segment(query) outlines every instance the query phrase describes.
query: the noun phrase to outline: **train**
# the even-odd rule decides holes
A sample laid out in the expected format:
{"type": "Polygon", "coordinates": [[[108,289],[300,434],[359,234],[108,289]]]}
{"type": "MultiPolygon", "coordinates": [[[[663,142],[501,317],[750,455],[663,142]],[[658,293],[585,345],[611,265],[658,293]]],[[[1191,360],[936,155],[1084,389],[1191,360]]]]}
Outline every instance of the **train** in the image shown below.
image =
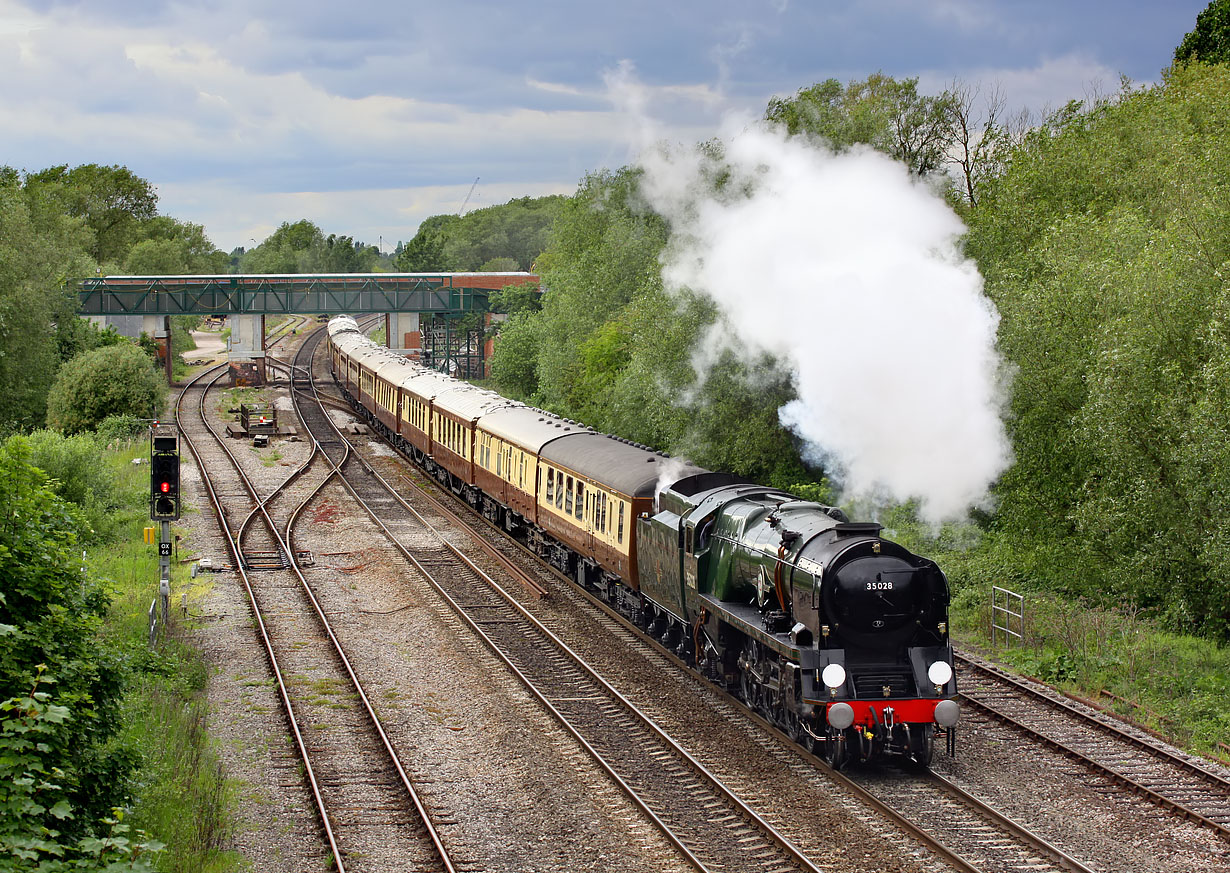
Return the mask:
{"type": "Polygon", "coordinates": [[[881,536],[880,524],[851,522],[839,508],[805,500],[732,474],[711,471],[431,370],[368,339],[350,316],[337,316],[327,324],[332,376],[349,403],[377,432],[470,506],[560,572],[593,593],[705,677],[738,697],[802,746],[838,768],[852,761],[902,760],[929,765],[938,736],[946,738],[952,751],[959,710],[948,619],[948,582],[938,565],[881,536]]]}

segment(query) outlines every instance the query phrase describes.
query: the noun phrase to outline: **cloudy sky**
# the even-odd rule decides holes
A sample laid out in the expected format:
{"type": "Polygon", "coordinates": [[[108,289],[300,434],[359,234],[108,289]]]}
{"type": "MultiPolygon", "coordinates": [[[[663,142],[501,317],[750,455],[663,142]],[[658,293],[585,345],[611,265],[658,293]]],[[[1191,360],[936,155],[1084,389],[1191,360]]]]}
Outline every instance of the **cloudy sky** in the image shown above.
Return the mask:
{"type": "Polygon", "coordinates": [[[157,185],[162,213],[201,224],[223,250],[261,240],[282,222],[309,218],[326,230],[388,247],[410,237],[425,216],[459,210],[477,177],[467,209],[500,203],[516,196],[571,192],[586,171],[629,163],[645,131],[607,84],[618,69],[638,80],[655,136],[691,143],[712,136],[726,112],[761,113],[768,99],[832,77],[845,81],[880,71],[897,77],[918,76],[923,91],[935,94],[955,78],[1001,90],[1010,107],[1036,110],[1117,88],[1121,73],[1137,83],[1155,81],[1207,0],[1093,2],[1041,0],[626,0],[616,3],[504,0],[498,3],[365,0],[338,3],[319,0],[0,0],[0,162],[29,172],[60,163],[122,164],[157,185]]]}

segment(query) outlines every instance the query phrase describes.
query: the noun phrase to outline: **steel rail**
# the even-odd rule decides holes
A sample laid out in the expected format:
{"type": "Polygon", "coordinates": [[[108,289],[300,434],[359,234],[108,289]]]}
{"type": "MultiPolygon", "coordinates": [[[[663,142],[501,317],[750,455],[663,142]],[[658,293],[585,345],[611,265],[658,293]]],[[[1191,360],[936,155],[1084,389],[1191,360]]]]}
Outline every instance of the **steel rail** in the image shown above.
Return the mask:
{"type": "MultiPolygon", "coordinates": [[[[350,442],[344,440],[345,454],[342,460],[336,462],[326,454],[313,434],[313,454],[325,458],[331,467],[330,472],[318,485],[292,512],[287,521],[284,539],[278,535],[271,518],[266,514],[271,530],[287,550],[293,570],[352,682],[376,732],[400,778],[446,871],[456,873],[449,853],[420,794],[415,788],[369,699],[367,694],[334,632],[323,609],[303,574],[292,545],[295,524],[301,512],[326,486],[335,476],[344,482],[340,467],[351,454],[350,442]]],[[[312,352],[308,354],[308,378],[311,378],[311,359],[322,335],[323,327],[301,345],[300,354],[312,343],[312,352]]],[[[300,420],[304,419],[292,394],[300,420]]]]}
{"type": "MultiPolygon", "coordinates": [[[[785,746],[811,764],[821,764],[830,775],[865,803],[889,819],[963,873],[981,873],[981,869],[950,848],[844,773],[833,769],[820,758],[803,749],[757,711],[736,698],[732,698],[736,706],[762,727],[775,735],[785,746]]],[[[1059,867],[1077,873],[1094,873],[1081,862],[934,771],[927,770],[928,777],[961,801],[1025,844],[1046,856],[1059,867]]],[[[643,631],[604,601],[555,568],[544,564],[545,570],[580,593],[623,627],[642,638],[643,631]]],[[[448,517],[468,526],[465,519],[428,491],[417,491],[448,517]]],[[[682,669],[690,670],[686,663],[672,652],[655,646],[654,651],[664,655],[682,669]]],[[[476,513],[467,513],[468,517],[483,523],[488,529],[504,533],[496,526],[476,513]]],[[[509,538],[524,554],[536,558],[528,549],[514,539],[509,538]]],[[[403,474],[401,478],[409,485],[418,488],[416,482],[403,474]]],[[[511,564],[513,573],[525,575],[521,569],[511,564]]],[[[496,551],[507,562],[507,557],[496,551]]]]}
{"type": "MultiPolygon", "coordinates": [[[[812,765],[821,764],[837,782],[844,786],[870,807],[889,819],[962,873],[981,873],[981,869],[945,844],[870,791],[840,771],[834,771],[820,759],[808,753],[758,713],[740,701],[736,701],[737,705],[775,735],[785,745],[812,765]]],[[[940,775],[928,770],[927,777],[960,802],[1060,868],[1075,873],[1094,873],[1078,860],[940,775]]],[[[517,668],[498,648],[483,630],[474,623],[408,551],[399,543],[369,508],[368,513],[378,525],[382,527],[406,557],[420,569],[457,613],[507,665],[545,706],[623,788],[624,782],[600,760],[599,754],[568,724],[566,720],[517,668]]],[[[428,491],[421,489],[414,480],[402,474],[401,479],[414,488],[445,516],[457,522],[480,543],[486,553],[494,557],[515,576],[525,579],[531,578],[495,547],[478,537],[468,521],[470,517],[479,519],[489,530],[499,530],[498,526],[473,513],[467,513],[467,520],[428,491]]],[[[652,727],[657,727],[629,701],[624,699],[589,668],[560,641],[510,597],[512,596],[441,537],[442,541],[531,622],[593,675],[626,706],[652,727]]],[[[568,576],[551,567],[546,567],[548,571],[577,590],[627,629],[641,634],[641,630],[592,593],[579,586],[568,576]]],[[[411,512],[432,532],[437,532],[388,482],[356,453],[358,460],[404,508],[411,512]]],[[[669,659],[686,669],[686,664],[674,654],[655,647],[655,651],[662,651],[669,659]]],[[[675,748],[696,768],[705,769],[676,744],[675,748]]],[[[523,545],[511,540],[524,554],[533,555],[523,545]]],[[[705,775],[716,781],[708,772],[704,771],[705,775]]],[[[341,439],[347,439],[335,429],[341,439]]],[[[674,744],[673,740],[667,737],[667,742],[674,744]]]]}
{"type": "Polygon", "coordinates": [[[1094,873],[1093,870],[1068,853],[1024,827],[985,801],[973,795],[947,778],[933,770],[928,769],[926,773],[929,779],[962,802],[976,810],[980,814],[994,821],[996,825],[1048,857],[1061,868],[1077,873],[1094,873]]]}
{"type": "MultiPolygon", "coordinates": [[[[326,839],[339,873],[344,873],[345,866],[312,762],[300,729],[293,704],[267,629],[242,559],[238,541],[227,523],[226,516],[212,480],[204,465],[199,450],[181,421],[181,410],[188,392],[204,375],[223,369],[224,364],[201,373],[185,385],[176,402],[175,419],[180,433],[194,458],[214,509],[216,518],[250,602],[263,646],[277,685],[278,694],[289,723],[326,839]]],[[[204,421],[205,400],[208,390],[202,388],[200,410],[204,421]]],[[[210,382],[210,386],[225,374],[223,370],[210,382]]]]}
{"type": "MultiPolygon", "coordinates": [[[[280,535],[268,511],[267,504],[308,468],[318,454],[331,464],[331,470],[310,497],[294,510],[294,517],[339,471],[314,439],[309,459],[273,492],[262,500],[254,486],[222,438],[205,417],[205,405],[202,400],[201,411],[202,422],[231,461],[240,479],[256,506],[248,516],[262,515],[275,542],[291,562],[289,570],[294,573],[314,610],[360,700],[370,723],[381,742],[423,824],[424,828],[446,872],[455,873],[455,867],[425,806],[403,765],[323,610],[302,573],[294,553],[280,535]]],[[[243,568],[242,549],[238,538],[232,539],[227,525],[228,545],[240,570],[255,615],[259,624],[281,693],[289,707],[289,695],[276,660],[254,591],[243,568]]],[[[330,846],[339,871],[345,871],[332,824],[326,825],[330,846]]],[[[304,756],[305,766],[311,770],[305,746],[292,706],[288,711],[295,736],[304,756]]],[[[311,777],[312,790],[324,820],[329,821],[314,773],[311,777]]],[[[214,504],[221,520],[224,516],[216,498],[214,504]]],[[[194,454],[205,478],[204,469],[194,448],[194,454]]],[[[213,381],[218,381],[223,374],[219,374],[213,381]]]]}
{"type": "MultiPolygon", "coordinates": [[[[962,692],[961,698],[992,717],[1025,733],[1053,750],[1094,770],[1117,784],[1186,819],[1212,829],[1225,839],[1230,839],[1230,827],[1203,814],[1130,777],[1025,723],[986,701],[962,692]]],[[[1007,672],[971,659],[968,655],[957,653],[956,658],[969,669],[977,670],[1026,694],[1030,699],[1072,716],[1088,727],[1190,773],[1214,783],[1224,789],[1230,789],[1230,782],[1163,749],[1136,738],[1114,726],[1093,718],[1068,702],[1052,698],[1007,672]]]]}

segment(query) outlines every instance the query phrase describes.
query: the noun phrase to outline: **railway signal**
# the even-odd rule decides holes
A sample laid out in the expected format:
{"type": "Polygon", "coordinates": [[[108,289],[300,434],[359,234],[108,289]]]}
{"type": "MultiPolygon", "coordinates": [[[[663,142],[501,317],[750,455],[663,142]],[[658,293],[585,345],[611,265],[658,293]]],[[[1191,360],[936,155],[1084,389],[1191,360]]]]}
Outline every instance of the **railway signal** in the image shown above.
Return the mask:
{"type": "Polygon", "coordinates": [[[177,520],[180,516],[179,489],[180,461],[178,436],[171,427],[155,424],[152,437],[150,463],[151,474],[150,519],[157,521],[177,520]]]}

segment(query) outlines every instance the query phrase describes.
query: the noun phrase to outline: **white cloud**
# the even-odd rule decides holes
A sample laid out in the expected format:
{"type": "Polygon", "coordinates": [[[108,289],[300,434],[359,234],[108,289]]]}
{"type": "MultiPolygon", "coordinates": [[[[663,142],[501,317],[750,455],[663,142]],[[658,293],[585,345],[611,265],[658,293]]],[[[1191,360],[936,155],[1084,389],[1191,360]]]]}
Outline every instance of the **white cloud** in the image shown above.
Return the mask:
{"type": "MultiPolygon", "coordinates": [[[[617,16],[564,4],[507,0],[499,6],[370,0],[342,10],[321,0],[205,0],[192,4],[155,0],[62,0],[53,4],[0,0],[0,81],[20,84],[0,92],[0,129],[6,132],[0,162],[33,171],[58,163],[122,163],[161,187],[166,213],[204,224],[221,245],[246,243],[252,228],[298,217],[291,207],[338,206],[349,195],[394,211],[353,213],[359,224],[335,229],[358,236],[387,225],[386,238],[400,233],[406,219],[393,204],[421,188],[425,214],[440,210],[432,192],[453,191],[482,176],[481,190],[523,194],[570,189],[588,170],[627,163],[645,136],[686,144],[709,138],[725,109],[759,115],[771,93],[789,93],[825,77],[855,78],[901,61],[903,46],[924,75],[923,90],[939,90],[956,74],[970,81],[999,82],[1014,105],[1058,106],[1097,79],[1113,88],[1118,78],[1095,51],[1060,49],[1035,62],[1043,46],[1022,49],[1010,25],[978,18],[973,0],[949,0],[927,12],[901,2],[862,2],[831,7],[772,0],[752,7],[728,0],[667,6],[633,0],[617,16]],[[978,36],[1012,45],[1001,68],[964,65],[952,42],[920,45],[915,29],[933,25],[939,15],[947,33],[967,34],[966,25],[983,27],[978,36]],[[603,72],[628,57],[644,81],[630,97],[654,123],[644,129],[610,99],[603,72]],[[176,212],[197,202],[214,204],[202,213],[176,212]],[[531,34],[533,44],[509,41],[513,32],[531,34]],[[399,195],[386,201],[375,193],[387,189],[399,195]]],[[[992,4],[990,19],[1020,20],[1010,7],[992,4]]],[[[1079,39],[1111,39],[1114,29],[1085,28],[1079,39]]]]}
{"type": "MultiPolygon", "coordinates": [[[[1009,115],[1026,108],[1035,114],[1060,108],[1072,99],[1083,100],[1095,95],[1112,93],[1118,89],[1119,73],[1085,54],[1073,54],[1043,58],[1034,66],[1011,68],[984,67],[957,72],[955,76],[969,83],[981,83],[984,93],[997,85],[1004,97],[1009,115]]],[[[951,83],[955,73],[932,71],[920,75],[919,88],[926,93],[937,93],[951,83]]]]}

